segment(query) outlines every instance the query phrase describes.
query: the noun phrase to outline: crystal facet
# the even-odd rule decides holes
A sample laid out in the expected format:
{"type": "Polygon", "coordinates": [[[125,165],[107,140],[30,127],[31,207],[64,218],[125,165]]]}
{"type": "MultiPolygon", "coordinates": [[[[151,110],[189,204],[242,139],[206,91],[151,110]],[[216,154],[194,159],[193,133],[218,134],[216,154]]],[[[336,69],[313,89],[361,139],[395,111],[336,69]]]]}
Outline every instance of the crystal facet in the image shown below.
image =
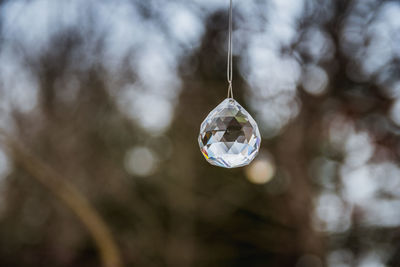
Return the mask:
{"type": "Polygon", "coordinates": [[[258,152],[260,146],[261,138],[257,124],[248,112],[236,101],[232,98],[227,98],[222,102],[213,110],[208,115],[201,125],[198,140],[200,147],[202,153],[208,162],[214,165],[227,168],[231,168],[244,166],[248,164],[254,159],[258,152]]]}

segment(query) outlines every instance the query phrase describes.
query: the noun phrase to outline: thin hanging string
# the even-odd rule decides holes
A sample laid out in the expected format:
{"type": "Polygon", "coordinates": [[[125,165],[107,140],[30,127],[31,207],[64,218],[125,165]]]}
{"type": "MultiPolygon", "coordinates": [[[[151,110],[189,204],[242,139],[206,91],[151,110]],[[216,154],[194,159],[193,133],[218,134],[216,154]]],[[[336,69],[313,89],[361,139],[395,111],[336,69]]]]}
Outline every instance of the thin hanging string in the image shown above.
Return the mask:
{"type": "Polygon", "coordinates": [[[228,48],[227,67],[227,80],[229,85],[228,88],[228,92],[227,97],[229,98],[233,98],[232,78],[233,76],[233,64],[232,45],[232,21],[233,5],[232,0],[230,0],[229,17],[229,21],[228,40],[228,48]]]}

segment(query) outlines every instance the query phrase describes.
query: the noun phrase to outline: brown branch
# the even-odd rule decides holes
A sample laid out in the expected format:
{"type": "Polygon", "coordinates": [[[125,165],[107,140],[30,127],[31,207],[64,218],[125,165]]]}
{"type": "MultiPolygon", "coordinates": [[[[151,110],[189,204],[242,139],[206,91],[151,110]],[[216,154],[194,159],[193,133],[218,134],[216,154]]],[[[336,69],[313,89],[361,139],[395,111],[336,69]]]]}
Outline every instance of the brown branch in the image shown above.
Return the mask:
{"type": "Polygon", "coordinates": [[[5,132],[0,130],[0,135],[3,136],[1,141],[6,147],[9,153],[16,162],[27,172],[56,196],[60,201],[71,209],[87,229],[91,235],[100,253],[102,263],[104,267],[121,267],[123,266],[119,250],[112,236],[111,232],[99,214],[83,195],[77,190],[75,186],[64,177],[53,169],[47,164],[34,155],[27,149],[20,145],[14,140],[9,137],[5,132]]]}

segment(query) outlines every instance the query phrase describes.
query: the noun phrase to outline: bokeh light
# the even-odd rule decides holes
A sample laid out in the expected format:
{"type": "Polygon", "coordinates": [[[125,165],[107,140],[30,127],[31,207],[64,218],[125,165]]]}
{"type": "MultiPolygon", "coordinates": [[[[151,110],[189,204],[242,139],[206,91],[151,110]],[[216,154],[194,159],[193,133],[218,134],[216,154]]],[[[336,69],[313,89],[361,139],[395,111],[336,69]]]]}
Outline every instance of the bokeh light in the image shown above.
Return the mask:
{"type": "Polygon", "coordinates": [[[251,182],[255,184],[264,184],[268,182],[274,177],[275,173],[275,165],[267,158],[260,157],[256,159],[246,168],[246,171],[247,179],[251,182]]]}
{"type": "Polygon", "coordinates": [[[157,164],[157,157],[149,148],[145,147],[135,147],[130,149],[126,153],[124,162],[125,164],[125,168],[127,172],[133,175],[142,176],[148,176],[154,172],[156,168],[157,164]]]}

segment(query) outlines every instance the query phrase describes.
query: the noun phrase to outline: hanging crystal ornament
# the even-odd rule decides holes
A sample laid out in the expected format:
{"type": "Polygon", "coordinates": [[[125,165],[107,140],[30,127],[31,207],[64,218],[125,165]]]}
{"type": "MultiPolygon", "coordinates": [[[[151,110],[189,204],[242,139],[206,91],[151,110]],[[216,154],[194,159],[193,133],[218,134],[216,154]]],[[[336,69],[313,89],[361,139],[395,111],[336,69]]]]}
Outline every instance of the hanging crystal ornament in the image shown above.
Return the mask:
{"type": "Polygon", "coordinates": [[[200,147],[202,153],[208,162],[214,165],[227,168],[241,167],[249,164],[254,159],[258,152],[260,147],[261,139],[260,133],[257,124],[250,114],[233,98],[232,77],[232,64],[233,60],[232,51],[232,0],[230,0],[229,19],[228,48],[227,70],[228,90],[228,97],[209,113],[201,125],[198,140],[200,147]]]}

